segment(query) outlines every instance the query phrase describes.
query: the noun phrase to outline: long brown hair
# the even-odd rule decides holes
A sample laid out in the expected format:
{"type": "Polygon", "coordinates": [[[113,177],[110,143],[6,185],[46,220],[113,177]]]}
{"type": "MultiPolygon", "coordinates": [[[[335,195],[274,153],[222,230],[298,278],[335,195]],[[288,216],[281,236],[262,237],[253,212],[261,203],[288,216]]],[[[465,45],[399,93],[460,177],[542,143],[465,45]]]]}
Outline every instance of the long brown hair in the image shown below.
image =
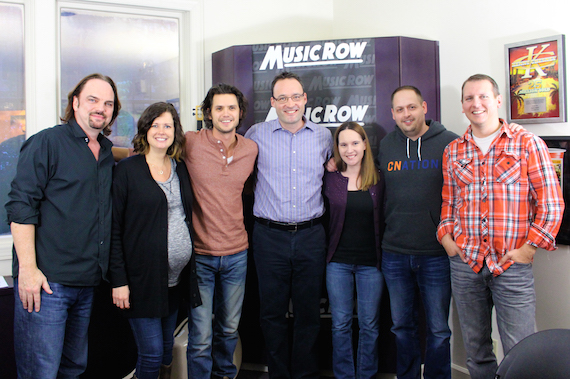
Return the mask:
{"type": "Polygon", "coordinates": [[[159,102],[152,104],[144,110],[138,121],[137,128],[137,133],[132,141],[135,152],[145,155],[149,152],[150,148],[147,138],[147,134],[155,119],[159,117],[164,113],[168,112],[172,115],[174,126],[174,140],[172,144],[167,150],[166,154],[170,157],[178,161],[182,158],[185,152],[185,144],[186,140],[180,121],[178,114],[175,108],[172,104],[164,102],[159,102]]]}
{"type": "Polygon", "coordinates": [[[73,105],[74,98],[79,96],[87,82],[94,79],[102,80],[108,83],[112,88],[114,95],[114,106],[111,119],[109,123],[103,130],[103,134],[107,136],[111,134],[111,126],[116,119],[121,108],[121,104],[119,100],[117,88],[113,80],[109,77],[98,73],[94,73],[84,77],[68,95],[68,103],[65,111],[63,117],[59,118],[64,122],[68,123],[71,119],[75,119],[75,115],[73,105]]]}
{"type": "Polygon", "coordinates": [[[345,122],[339,126],[335,132],[334,139],[334,159],[338,170],[342,172],[346,171],[347,167],[346,163],[342,159],[339,152],[339,133],[345,130],[352,130],[358,133],[361,137],[366,147],[364,152],[359,175],[360,179],[360,190],[366,191],[367,190],[378,182],[379,178],[378,171],[373,161],[371,145],[364,129],[360,124],[351,121],[349,122],[345,122]]]}

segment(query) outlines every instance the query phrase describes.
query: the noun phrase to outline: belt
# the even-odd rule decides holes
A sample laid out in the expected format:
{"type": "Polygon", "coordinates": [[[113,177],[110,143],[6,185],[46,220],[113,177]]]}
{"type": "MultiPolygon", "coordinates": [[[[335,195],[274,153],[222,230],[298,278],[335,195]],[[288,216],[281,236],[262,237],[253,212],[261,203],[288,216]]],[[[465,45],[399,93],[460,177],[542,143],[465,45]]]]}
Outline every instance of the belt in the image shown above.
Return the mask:
{"type": "Polygon", "coordinates": [[[276,229],[293,232],[311,227],[322,223],[322,217],[312,219],[307,221],[295,223],[295,222],[288,223],[286,222],[279,222],[266,219],[262,218],[255,217],[255,221],[263,225],[276,229]]]}

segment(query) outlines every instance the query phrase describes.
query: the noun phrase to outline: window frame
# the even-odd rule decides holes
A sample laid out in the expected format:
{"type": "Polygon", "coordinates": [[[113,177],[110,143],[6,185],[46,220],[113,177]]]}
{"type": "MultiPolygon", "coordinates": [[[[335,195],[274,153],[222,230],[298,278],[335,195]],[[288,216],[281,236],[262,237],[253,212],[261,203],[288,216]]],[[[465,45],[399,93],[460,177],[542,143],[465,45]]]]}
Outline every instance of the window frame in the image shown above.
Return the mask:
{"type": "MultiPolygon", "coordinates": [[[[163,0],[159,8],[154,0],[1,0],[1,3],[24,4],[24,41],[26,125],[26,137],[58,124],[61,111],[60,38],[60,20],[61,8],[73,8],[98,11],[121,12],[133,14],[175,17],[179,18],[180,36],[179,40],[180,56],[179,68],[180,94],[180,108],[185,110],[180,119],[186,130],[194,129],[194,117],[191,111],[195,104],[199,104],[204,94],[203,6],[201,0],[163,0]]],[[[13,239],[11,235],[0,236],[0,276],[11,275],[13,239]]]]}
{"type": "MultiPolygon", "coordinates": [[[[22,5],[23,9],[24,57],[24,79],[26,130],[26,138],[31,132],[27,122],[34,116],[34,109],[36,97],[32,90],[32,84],[31,86],[32,77],[31,54],[30,47],[32,44],[31,31],[31,27],[33,21],[31,8],[33,8],[32,0],[1,0],[0,3],[22,5]]],[[[12,271],[12,248],[13,240],[12,235],[0,235],[0,275],[11,275],[12,271]]],[[[5,206],[2,203],[0,206],[5,206]]],[[[1,223],[5,220],[0,220],[1,223]]]]}
{"type": "Polygon", "coordinates": [[[202,93],[204,72],[203,65],[203,52],[202,45],[203,38],[201,33],[202,27],[198,29],[196,24],[199,18],[197,14],[201,12],[201,4],[196,1],[164,1],[166,7],[156,7],[156,1],[141,0],[135,1],[128,0],[116,1],[114,5],[104,2],[91,0],[89,1],[65,0],[58,1],[57,14],[57,100],[58,120],[61,115],[61,106],[62,90],[66,95],[69,90],[60,88],[61,78],[61,33],[60,16],[62,8],[67,8],[94,11],[120,13],[135,15],[177,18],[179,22],[179,52],[180,108],[185,110],[180,116],[182,125],[190,125],[193,118],[191,112],[192,104],[197,104],[202,93]],[[189,82],[197,84],[192,86],[184,84],[189,82]]]}

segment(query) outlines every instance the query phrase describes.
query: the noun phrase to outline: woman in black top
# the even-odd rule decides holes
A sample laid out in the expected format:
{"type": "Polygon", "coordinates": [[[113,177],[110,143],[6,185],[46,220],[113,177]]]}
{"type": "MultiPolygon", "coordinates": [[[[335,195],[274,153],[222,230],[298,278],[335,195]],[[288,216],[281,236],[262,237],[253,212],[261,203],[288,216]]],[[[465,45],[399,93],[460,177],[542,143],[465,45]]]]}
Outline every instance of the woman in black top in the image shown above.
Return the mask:
{"type": "MultiPolygon", "coordinates": [[[[154,103],[145,110],[138,121],[138,132],[133,140],[134,150],[139,153],[118,163],[114,173],[113,186],[113,220],[110,268],[113,303],[125,312],[133,331],[138,351],[138,357],[135,376],[140,379],[152,378],[165,377],[172,363],[173,335],[176,324],[181,290],[185,285],[186,271],[190,271],[191,289],[197,295],[197,284],[195,276],[195,264],[191,239],[191,213],[192,195],[187,168],[181,158],[184,152],[185,140],[178,115],[173,105],[166,103],[154,103]]],[[[200,303],[199,295],[192,297],[192,307],[200,303]]]]}
{"type": "Polygon", "coordinates": [[[334,158],[337,168],[336,172],[327,172],[325,176],[325,195],[328,200],[330,216],[326,280],[332,317],[333,363],[333,371],[336,378],[376,378],[378,366],[379,305],[383,286],[383,277],[379,266],[382,223],[383,186],[378,172],[373,162],[371,148],[364,129],[357,122],[345,122],[337,130],[334,137],[334,158]],[[359,338],[356,365],[353,359],[352,326],[353,313],[355,302],[355,286],[358,312],[359,338]]]}

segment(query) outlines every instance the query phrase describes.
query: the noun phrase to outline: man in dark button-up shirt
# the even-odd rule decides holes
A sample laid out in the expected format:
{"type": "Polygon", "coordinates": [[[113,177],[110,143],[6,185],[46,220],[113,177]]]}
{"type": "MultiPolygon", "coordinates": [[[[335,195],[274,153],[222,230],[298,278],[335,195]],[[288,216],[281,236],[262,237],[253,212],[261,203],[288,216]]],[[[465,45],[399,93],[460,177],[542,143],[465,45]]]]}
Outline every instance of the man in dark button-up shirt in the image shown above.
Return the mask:
{"type": "Polygon", "coordinates": [[[120,108],[116,87],[111,78],[98,74],[92,74],[83,79],[68,95],[68,105],[62,121],[66,123],[44,130],[29,138],[22,146],[16,174],[12,184],[6,209],[14,241],[13,256],[13,267],[15,302],[14,336],[18,378],[33,378],[78,377],[85,369],[87,362],[87,333],[93,298],[93,289],[106,274],[108,266],[111,220],[110,192],[114,162],[111,150],[112,144],[104,135],[110,134],[110,126],[117,116],[120,108]]]}

